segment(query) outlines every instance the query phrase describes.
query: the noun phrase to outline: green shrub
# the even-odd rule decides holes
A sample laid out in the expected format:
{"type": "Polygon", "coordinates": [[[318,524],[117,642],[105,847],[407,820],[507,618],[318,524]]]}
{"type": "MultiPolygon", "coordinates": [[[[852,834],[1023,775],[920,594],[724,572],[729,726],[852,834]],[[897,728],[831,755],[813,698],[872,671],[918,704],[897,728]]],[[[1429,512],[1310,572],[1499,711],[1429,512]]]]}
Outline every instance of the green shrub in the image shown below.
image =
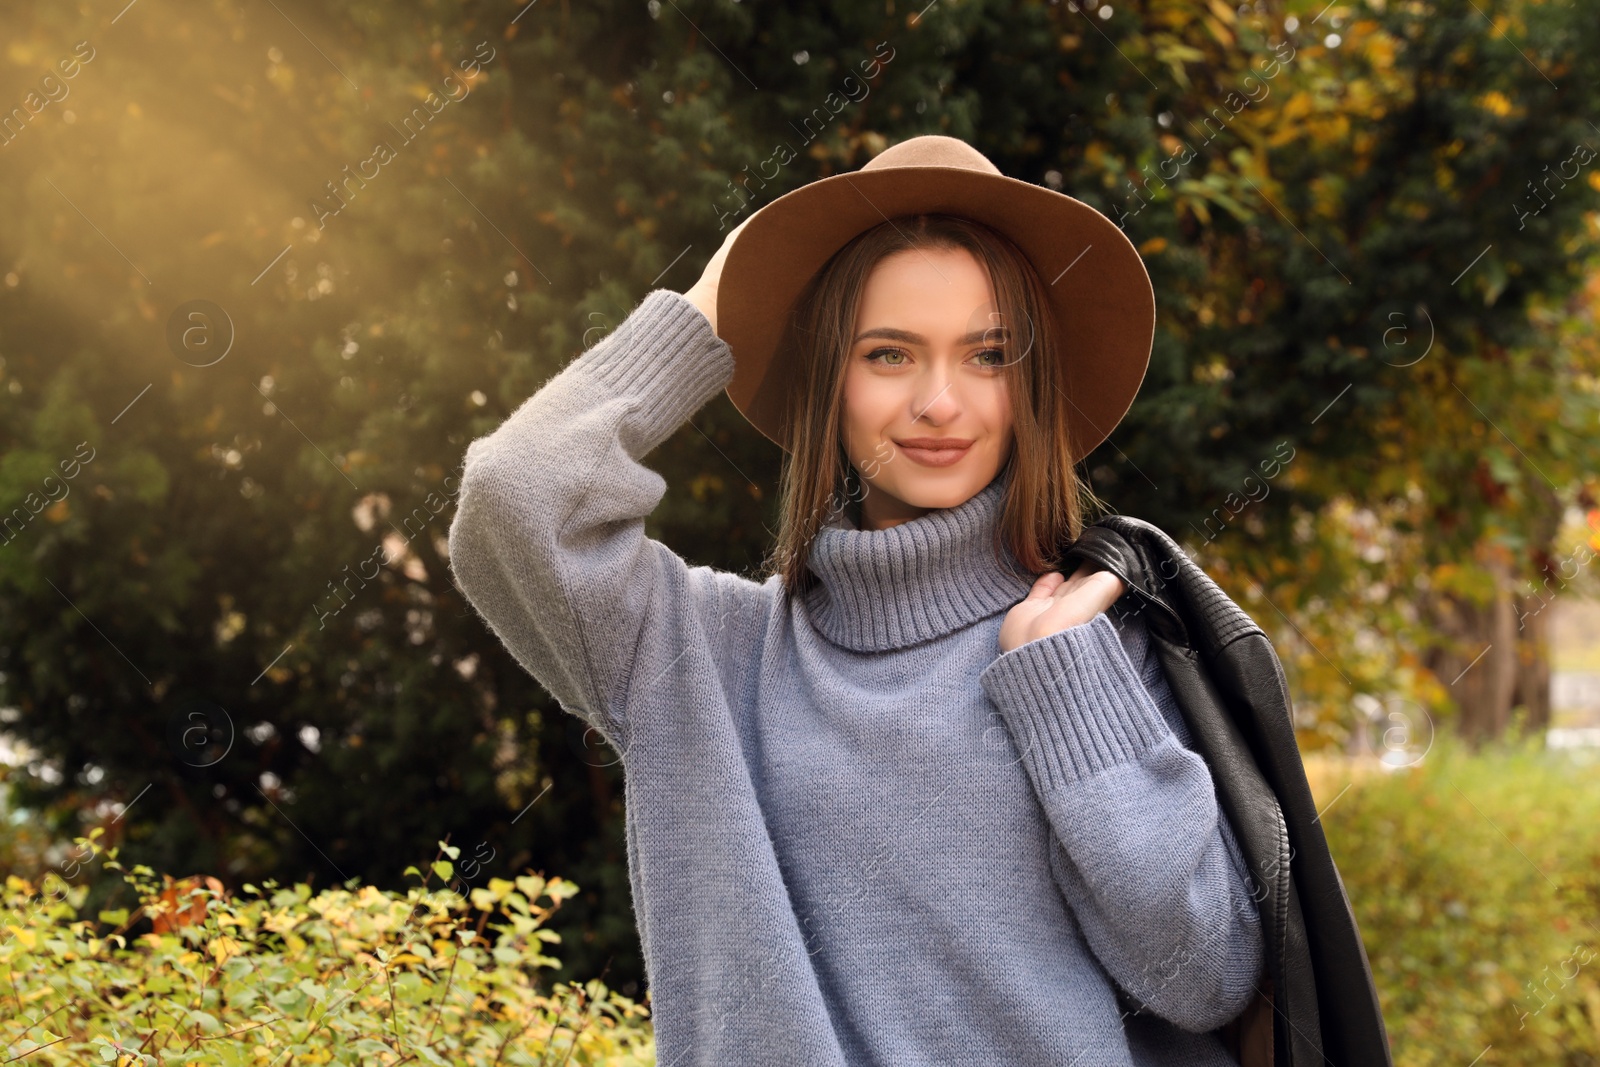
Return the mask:
{"type": "MultiPolygon", "coordinates": [[[[655,1061],[646,1009],[592,981],[540,990],[540,969],[559,965],[543,949],[560,938],[543,924],[577,886],[531,873],[460,893],[417,886],[402,895],[354,885],[312,893],[308,885],[245,887],[238,897],[158,881],[147,867],[124,869],[106,849],[106,868],[121,871],[138,896],[138,909],[79,916],[87,890],[49,874],[40,886],[8,875],[0,912],[0,1016],[16,1020],[4,1029],[0,1061],[41,1065],[94,1063],[287,1067],[309,1064],[592,1065],[641,1066],[655,1061]],[[157,932],[180,918],[179,909],[204,920],[157,932]]],[[[447,859],[433,865],[447,883],[452,873],[447,859]]]]}
{"type": "Polygon", "coordinates": [[[1345,795],[1334,800],[1345,780],[1331,780],[1318,788],[1326,833],[1359,921],[1375,976],[1398,1067],[1457,1067],[1514,1064],[1575,1067],[1600,1063],[1600,814],[1600,788],[1587,754],[1544,750],[1539,740],[1474,754],[1448,737],[1440,737],[1418,767],[1364,775],[1345,795]]]}

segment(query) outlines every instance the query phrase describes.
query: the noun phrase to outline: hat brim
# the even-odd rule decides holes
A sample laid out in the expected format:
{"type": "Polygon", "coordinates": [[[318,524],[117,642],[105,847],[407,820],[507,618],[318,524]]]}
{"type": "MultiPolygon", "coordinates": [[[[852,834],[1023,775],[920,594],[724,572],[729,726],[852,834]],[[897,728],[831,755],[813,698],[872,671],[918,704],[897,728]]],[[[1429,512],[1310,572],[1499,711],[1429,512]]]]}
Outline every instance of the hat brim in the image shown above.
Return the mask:
{"type": "Polygon", "coordinates": [[[1026,256],[1045,286],[1067,372],[1070,436],[1076,462],[1105,440],[1129,409],[1147,371],[1154,335],[1155,305],[1152,285],[1141,256],[1120,228],[1098,210],[1070,196],[1006,176],[957,167],[886,168],[838,174],[800,187],[765,205],[748,220],[730,248],[718,283],[717,332],[730,346],[737,367],[726,391],[740,413],[774,443],[787,450],[786,399],[792,377],[774,358],[787,321],[805,285],[842,246],[867,229],[900,216],[924,213],[952,214],[980,222],[1006,235],[1026,256]]]}

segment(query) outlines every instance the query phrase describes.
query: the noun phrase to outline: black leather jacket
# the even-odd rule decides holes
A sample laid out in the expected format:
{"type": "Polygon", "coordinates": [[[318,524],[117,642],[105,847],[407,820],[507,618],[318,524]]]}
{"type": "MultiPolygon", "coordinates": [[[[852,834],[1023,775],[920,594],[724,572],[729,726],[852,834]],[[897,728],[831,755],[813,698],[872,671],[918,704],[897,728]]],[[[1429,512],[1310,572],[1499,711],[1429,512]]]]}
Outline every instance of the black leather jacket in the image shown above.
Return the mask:
{"type": "Polygon", "coordinates": [[[1065,550],[1061,572],[1070,575],[1081,561],[1113,573],[1129,588],[1112,610],[1142,615],[1198,750],[1210,766],[1218,798],[1252,872],[1266,946],[1266,974],[1255,1002],[1224,1034],[1244,1067],[1393,1067],[1372,974],[1349,902],[1320,825],[1293,730],[1290,698],[1280,661],[1263,631],[1158,526],[1126,516],[1112,514],[1092,524],[1065,550]]]}

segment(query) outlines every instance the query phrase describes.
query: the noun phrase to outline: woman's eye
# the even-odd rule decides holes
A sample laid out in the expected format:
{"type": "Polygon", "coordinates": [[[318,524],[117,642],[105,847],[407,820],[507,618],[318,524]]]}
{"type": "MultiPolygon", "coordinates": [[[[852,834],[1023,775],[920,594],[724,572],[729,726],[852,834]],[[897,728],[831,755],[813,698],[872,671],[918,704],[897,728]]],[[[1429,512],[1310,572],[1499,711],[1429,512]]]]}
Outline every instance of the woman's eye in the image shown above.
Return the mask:
{"type": "MultiPolygon", "coordinates": [[[[865,358],[870,361],[875,360],[880,356],[899,356],[903,358],[905,354],[902,350],[890,348],[880,348],[869,353],[865,358]]],[[[901,363],[892,361],[884,360],[887,365],[901,365],[901,363]]]]}
{"type": "Polygon", "coordinates": [[[985,356],[992,356],[994,361],[982,365],[989,367],[999,367],[1004,365],[1005,361],[1005,352],[1001,349],[986,349],[978,354],[980,359],[985,356]]]}

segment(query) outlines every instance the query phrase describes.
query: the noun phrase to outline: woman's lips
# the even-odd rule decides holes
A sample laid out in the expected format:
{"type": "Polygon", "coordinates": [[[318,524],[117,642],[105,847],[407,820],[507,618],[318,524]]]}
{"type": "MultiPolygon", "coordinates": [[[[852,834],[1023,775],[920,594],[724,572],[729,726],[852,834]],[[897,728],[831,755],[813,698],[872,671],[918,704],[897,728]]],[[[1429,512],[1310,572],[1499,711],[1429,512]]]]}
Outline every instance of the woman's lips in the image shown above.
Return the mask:
{"type": "Polygon", "coordinates": [[[932,467],[945,467],[955,464],[967,454],[970,448],[970,444],[964,446],[939,448],[915,447],[899,444],[899,448],[906,457],[919,464],[932,467]]]}

